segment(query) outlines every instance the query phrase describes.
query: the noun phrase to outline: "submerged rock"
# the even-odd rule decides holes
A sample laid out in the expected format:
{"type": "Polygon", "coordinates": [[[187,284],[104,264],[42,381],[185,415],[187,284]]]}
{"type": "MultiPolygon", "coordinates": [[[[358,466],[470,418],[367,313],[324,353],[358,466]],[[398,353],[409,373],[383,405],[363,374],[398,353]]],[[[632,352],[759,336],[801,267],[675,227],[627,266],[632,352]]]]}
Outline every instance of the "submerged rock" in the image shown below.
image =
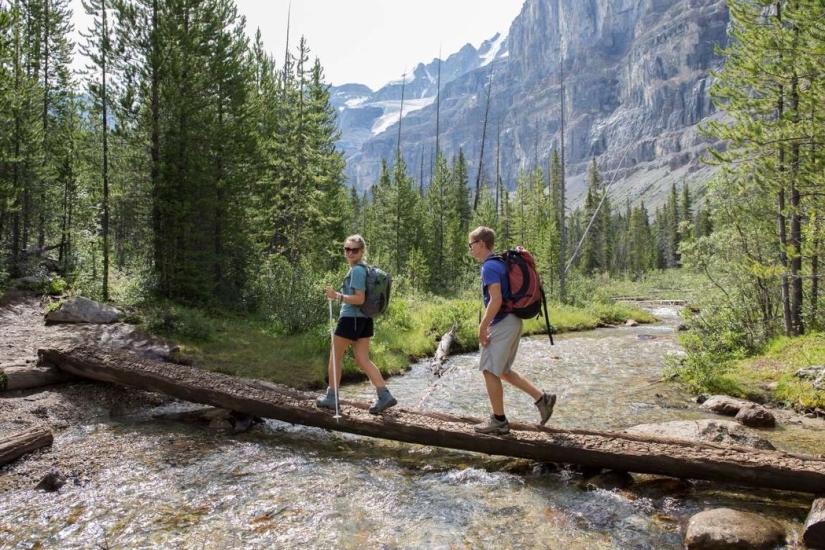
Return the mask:
{"type": "Polygon", "coordinates": [[[51,471],[43,477],[35,488],[36,490],[40,490],[48,492],[56,492],[65,484],[66,480],[64,476],[58,471],[51,471]]]}
{"type": "Polygon", "coordinates": [[[777,521],[752,513],[738,511],[726,508],[720,508],[701,512],[691,517],[686,527],[684,544],[687,550],[725,550],[729,549],[754,550],[768,550],[776,548],[785,541],[785,530],[777,521]]]}

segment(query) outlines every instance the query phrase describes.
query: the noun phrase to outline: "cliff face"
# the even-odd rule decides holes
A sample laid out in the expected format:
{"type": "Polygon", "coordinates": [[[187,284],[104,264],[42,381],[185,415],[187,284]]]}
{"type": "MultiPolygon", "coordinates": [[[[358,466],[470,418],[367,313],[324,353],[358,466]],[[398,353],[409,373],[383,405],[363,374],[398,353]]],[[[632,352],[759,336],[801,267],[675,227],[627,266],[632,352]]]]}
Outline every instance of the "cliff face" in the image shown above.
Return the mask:
{"type": "MultiPolygon", "coordinates": [[[[568,195],[573,205],[584,192],[589,165],[594,156],[615,205],[627,199],[655,206],[663,200],[673,183],[699,188],[713,171],[699,160],[710,143],[698,133],[698,123],[716,114],[708,96],[709,72],[721,62],[714,52],[715,45],[725,45],[728,16],[725,0],[526,0],[521,13],[511,25],[504,51],[485,64],[467,62],[468,70],[447,80],[442,73],[440,101],[431,98],[401,120],[401,148],[412,175],[427,185],[439,127],[438,147],[451,159],[462,147],[469,163],[473,183],[478,169],[488,86],[492,83],[482,170],[485,181],[493,181],[497,163],[506,186],[513,190],[520,169],[532,170],[537,164],[546,169],[553,150],[560,148],[562,111],[564,105],[564,140],[568,195]]],[[[396,120],[384,130],[347,142],[349,184],[363,190],[377,181],[381,158],[393,159],[399,134],[396,120]]],[[[465,62],[473,53],[465,51],[465,62]]],[[[342,126],[346,142],[348,130],[342,126]]]]}

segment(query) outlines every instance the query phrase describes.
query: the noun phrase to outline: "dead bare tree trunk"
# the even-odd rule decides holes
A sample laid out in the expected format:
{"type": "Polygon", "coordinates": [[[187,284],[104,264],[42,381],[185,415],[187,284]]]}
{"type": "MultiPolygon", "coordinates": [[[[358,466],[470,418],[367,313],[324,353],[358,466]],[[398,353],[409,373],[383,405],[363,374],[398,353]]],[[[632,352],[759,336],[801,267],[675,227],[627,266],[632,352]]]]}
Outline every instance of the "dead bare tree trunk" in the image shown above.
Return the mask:
{"type": "Polygon", "coordinates": [[[486,99],[485,113],[482,133],[478,168],[476,180],[475,191],[473,202],[473,212],[477,211],[478,202],[480,193],[482,176],[484,150],[485,144],[488,119],[490,106],[493,77],[492,69],[491,69],[486,99]]]}
{"type": "Polygon", "coordinates": [[[457,325],[454,323],[450,330],[442,336],[437,349],[430,363],[431,370],[435,375],[440,377],[443,373],[443,367],[449,355],[450,348],[455,338],[457,329],[457,325]]]}

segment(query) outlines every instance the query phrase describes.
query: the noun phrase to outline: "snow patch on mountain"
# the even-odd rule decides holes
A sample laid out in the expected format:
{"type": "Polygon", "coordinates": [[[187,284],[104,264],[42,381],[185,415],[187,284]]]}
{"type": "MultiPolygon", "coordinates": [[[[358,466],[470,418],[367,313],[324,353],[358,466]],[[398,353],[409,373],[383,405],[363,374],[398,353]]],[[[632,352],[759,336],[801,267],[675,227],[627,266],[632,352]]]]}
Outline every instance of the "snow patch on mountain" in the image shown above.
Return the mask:
{"type": "Polygon", "coordinates": [[[503,33],[499,33],[489,41],[484,43],[480,51],[480,67],[487,66],[495,60],[507,56],[508,52],[506,47],[507,43],[507,34],[503,33]],[[489,43],[489,47],[485,49],[485,48],[489,43]]]}
{"type": "MultiPolygon", "coordinates": [[[[383,107],[385,113],[376,120],[371,129],[373,135],[377,135],[385,131],[392,125],[398,122],[402,107],[401,102],[386,101],[373,105],[383,107]]],[[[428,106],[436,100],[435,96],[426,98],[409,100],[404,101],[403,106],[403,116],[406,116],[413,112],[428,106]]]]}

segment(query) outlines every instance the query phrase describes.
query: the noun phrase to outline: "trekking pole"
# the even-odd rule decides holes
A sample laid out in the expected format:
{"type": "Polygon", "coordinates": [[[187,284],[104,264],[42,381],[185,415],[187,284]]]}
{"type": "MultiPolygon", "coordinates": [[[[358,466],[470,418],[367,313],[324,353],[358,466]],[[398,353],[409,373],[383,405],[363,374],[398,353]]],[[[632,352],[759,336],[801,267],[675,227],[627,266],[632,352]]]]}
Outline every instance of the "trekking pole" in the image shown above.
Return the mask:
{"type": "Polygon", "coordinates": [[[331,340],[331,346],[330,350],[333,369],[333,379],[332,386],[334,391],[335,401],[335,413],[334,417],[336,421],[341,418],[339,411],[338,385],[337,365],[335,349],[334,336],[333,307],[333,300],[328,298],[329,308],[329,320],[331,340]]]}

